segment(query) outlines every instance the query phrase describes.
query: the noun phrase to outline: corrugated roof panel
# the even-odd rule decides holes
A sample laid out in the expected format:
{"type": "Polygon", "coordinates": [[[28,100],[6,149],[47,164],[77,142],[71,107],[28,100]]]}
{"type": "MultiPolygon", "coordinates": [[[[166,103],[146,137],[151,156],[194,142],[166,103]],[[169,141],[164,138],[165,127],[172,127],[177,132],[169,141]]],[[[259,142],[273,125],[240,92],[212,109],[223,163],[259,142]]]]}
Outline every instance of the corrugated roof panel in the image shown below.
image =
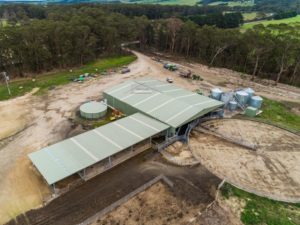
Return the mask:
{"type": "MultiPolygon", "coordinates": [[[[134,107],[135,107],[141,111],[147,113],[164,104],[171,99],[166,96],[162,95],[155,95],[155,97],[146,99],[145,101],[141,102],[140,103],[136,105],[134,103],[134,107]]],[[[150,113],[149,115],[151,115],[150,113]]]]}
{"type": "Polygon", "coordinates": [[[139,113],[137,113],[132,115],[84,133],[45,148],[39,151],[29,154],[29,157],[33,163],[43,176],[48,183],[48,184],[52,184],[80,171],[85,168],[94,164],[97,162],[102,160],[144,140],[169,128],[167,125],[139,113]]]}
{"type": "Polygon", "coordinates": [[[91,154],[92,154],[99,159],[104,158],[105,158],[108,156],[108,152],[102,149],[111,149],[111,152],[116,152],[120,149],[119,148],[113,145],[108,141],[97,134],[97,133],[93,131],[89,131],[85,133],[77,136],[75,138],[79,143],[91,152],[91,154]],[[99,146],[99,141],[101,141],[101,146],[99,146]]]}
{"type": "MultiPolygon", "coordinates": [[[[144,96],[137,94],[133,92],[129,98],[125,98],[124,102],[134,107],[140,111],[150,116],[170,125],[175,128],[180,126],[190,121],[196,117],[200,117],[208,112],[217,108],[223,105],[223,103],[219,101],[203,96],[168,83],[156,80],[149,79],[147,80],[139,80],[131,81],[136,83],[142,84],[146,87],[145,89],[151,90],[154,92],[144,96]],[[175,118],[166,122],[166,120],[179,113],[179,115],[175,118]]],[[[122,85],[115,88],[119,90],[113,92],[112,97],[119,98],[116,96],[125,96],[128,94],[123,92],[126,88],[122,89],[122,85]]],[[[106,90],[105,92],[109,94],[106,90]]]]}
{"type": "Polygon", "coordinates": [[[78,169],[78,168],[82,169],[83,168],[87,165],[95,162],[95,160],[87,154],[86,155],[85,151],[78,146],[69,139],[66,140],[61,142],[54,145],[48,147],[49,151],[55,158],[59,159],[64,166],[69,170],[67,171],[72,171],[78,169]],[[61,149],[65,149],[62,152],[61,149]]]}
{"type": "Polygon", "coordinates": [[[54,183],[58,180],[60,180],[65,177],[69,176],[70,172],[56,159],[52,157],[54,156],[49,155],[46,149],[43,150],[45,151],[38,151],[34,153],[36,154],[30,154],[29,157],[31,161],[32,161],[43,176],[49,185],[50,184],[54,183]],[[34,162],[39,162],[35,164],[34,162]]]}

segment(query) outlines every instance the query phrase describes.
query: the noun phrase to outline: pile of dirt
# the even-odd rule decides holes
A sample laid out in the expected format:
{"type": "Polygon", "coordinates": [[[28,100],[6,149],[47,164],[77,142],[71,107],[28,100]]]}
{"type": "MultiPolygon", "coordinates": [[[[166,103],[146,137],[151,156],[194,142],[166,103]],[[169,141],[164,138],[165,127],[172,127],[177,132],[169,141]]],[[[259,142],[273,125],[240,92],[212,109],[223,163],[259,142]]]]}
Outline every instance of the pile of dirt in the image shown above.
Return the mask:
{"type": "Polygon", "coordinates": [[[213,173],[219,177],[247,191],[278,200],[296,202],[300,202],[300,145],[299,136],[282,129],[265,124],[252,121],[230,119],[213,121],[202,124],[227,137],[233,137],[238,140],[251,144],[257,145],[257,151],[252,151],[219,138],[206,134],[195,131],[191,133],[190,142],[190,147],[195,157],[213,173]]]}
{"type": "Polygon", "coordinates": [[[190,150],[188,145],[183,143],[179,141],[176,142],[170,145],[165,149],[161,153],[163,156],[167,161],[176,165],[183,166],[187,166],[196,165],[200,162],[192,155],[192,153],[190,150]]]}

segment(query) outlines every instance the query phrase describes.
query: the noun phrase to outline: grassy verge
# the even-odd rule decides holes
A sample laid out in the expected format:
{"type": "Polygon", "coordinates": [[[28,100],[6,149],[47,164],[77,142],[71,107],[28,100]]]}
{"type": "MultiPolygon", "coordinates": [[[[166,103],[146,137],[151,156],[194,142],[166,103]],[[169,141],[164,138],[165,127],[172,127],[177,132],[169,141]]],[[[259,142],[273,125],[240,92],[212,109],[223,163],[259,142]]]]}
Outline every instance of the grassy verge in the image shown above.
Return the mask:
{"type": "Polygon", "coordinates": [[[259,115],[259,116],[255,118],[264,122],[268,122],[294,131],[300,132],[300,116],[292,112],[290,104],[284,103],[279,102],[265,98],[264,99],[262,109],[263,113],[259,115]]]}
{"type": "Polygon", "coordinates": [[[246,225],[260,225],[264,224],[271,225],[295,225],[300,224],[300,204],[292,204],[276,201],[261,197],[255,195],[241,190],[232,186],[232,185],[226,183],[221,190],[223,196],[227,199],[231,197],[237,197],[245,202],[246,204],[241,214],[241,221],[246,225]]]}
{"type": "Polygon", "coordinates": [[[38,87],[39,89],[39,93],[42,93],[47,90],[51,87],[66,84],[70,82],[72,77],[77,77],[81,74],[86,73],[95,73],[97,68],[98,72],[104,71],[113,68],[121,67],[130,63],[136,59],[136,57],[132,55],[128,56],[122,56],[100,59],[94,62],[85,65],[79,68],[73,69],[71,73],[69,70],[46,74],[40,74],[33,82],[32,78],[28,79],[18,80],[10,82],[10,87],[12,94],[11,96],[8,95],[6,87],[4,84],[1,84],[0,89],[0,100],[4,100],[18,96],[20,96],[32,90],[33,88],[38,87]]]}

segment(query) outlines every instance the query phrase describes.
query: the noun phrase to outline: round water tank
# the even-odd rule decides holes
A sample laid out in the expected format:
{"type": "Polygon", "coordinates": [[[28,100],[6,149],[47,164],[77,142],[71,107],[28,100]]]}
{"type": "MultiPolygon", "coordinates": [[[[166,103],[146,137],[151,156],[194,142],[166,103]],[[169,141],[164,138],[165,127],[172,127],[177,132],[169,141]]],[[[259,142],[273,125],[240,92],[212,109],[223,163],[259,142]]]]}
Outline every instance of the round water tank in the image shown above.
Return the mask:
{"type": "Polygon", "coordinates": [[[219,89],[219,88],[215,88],[211,90],[211,96],[213,99],[220,100],[222,93],[223,93],[222,90],[219,89]]]}
{"type": "Polygon", "coordinates": [[[253,96],[252,98],[251,96],[250,105],[251,106],[258,109],[261,107],[263,100],[260,96],[253,96]]]}
{"type": "Polygon", "coordinates": [[[107,105],[106,105],[101,102],[92,101],[90,102],[84,103],[84,104],[80,106],[80,114],[83,118],[90,119],[97,119],[104,116],[107,112],[107,105]]]}
{"type": "Polygon", "coordinates": [[[253,89],[251,88],[248,88],[244,89],[245,93],[246,91],[251,98],[254,94],[255,93],[253,89]]]}
{"type": "Polygon", "coordinates": [[[229,110],[232,111],[236,110],[237,106],[237,102],[235,101],[230,101],[229,104],[229,110]]]}
{"type": "Polygon", "coordinates": [[[249,95],[248,94],[247,92],[243,91],[237,91],[236,94],[237,99],[240,104],[242,105],[246,105],[248,100],[249,95]]]}
{"type": "Polygon", "coordinates": [[[243,90],[247,93],[248,93],[249,98],[248,96],[248,102],[250,102],[252,96],[254,96],[254,92],[255,93],[253,89],[251,88],[247,88],[243,90]]]}

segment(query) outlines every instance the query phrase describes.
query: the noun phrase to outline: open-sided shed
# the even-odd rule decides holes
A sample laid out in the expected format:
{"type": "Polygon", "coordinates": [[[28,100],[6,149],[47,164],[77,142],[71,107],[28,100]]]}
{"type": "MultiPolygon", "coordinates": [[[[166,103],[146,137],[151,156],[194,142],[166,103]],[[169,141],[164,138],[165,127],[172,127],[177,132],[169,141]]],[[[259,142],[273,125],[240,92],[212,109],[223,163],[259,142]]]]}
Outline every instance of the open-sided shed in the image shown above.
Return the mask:
{"type": "Polygon", "coordinates": [[[168,129],[168,126],[156,120],[139,113],[137,113],[132,115],[76,136],[44,148],[36,152],[29,154],[29,157],[35,166],[45,179],[49,185],[53,184],[67,177],[77,173],[84,169],[112,156],[128,148],[168,129]]]}

